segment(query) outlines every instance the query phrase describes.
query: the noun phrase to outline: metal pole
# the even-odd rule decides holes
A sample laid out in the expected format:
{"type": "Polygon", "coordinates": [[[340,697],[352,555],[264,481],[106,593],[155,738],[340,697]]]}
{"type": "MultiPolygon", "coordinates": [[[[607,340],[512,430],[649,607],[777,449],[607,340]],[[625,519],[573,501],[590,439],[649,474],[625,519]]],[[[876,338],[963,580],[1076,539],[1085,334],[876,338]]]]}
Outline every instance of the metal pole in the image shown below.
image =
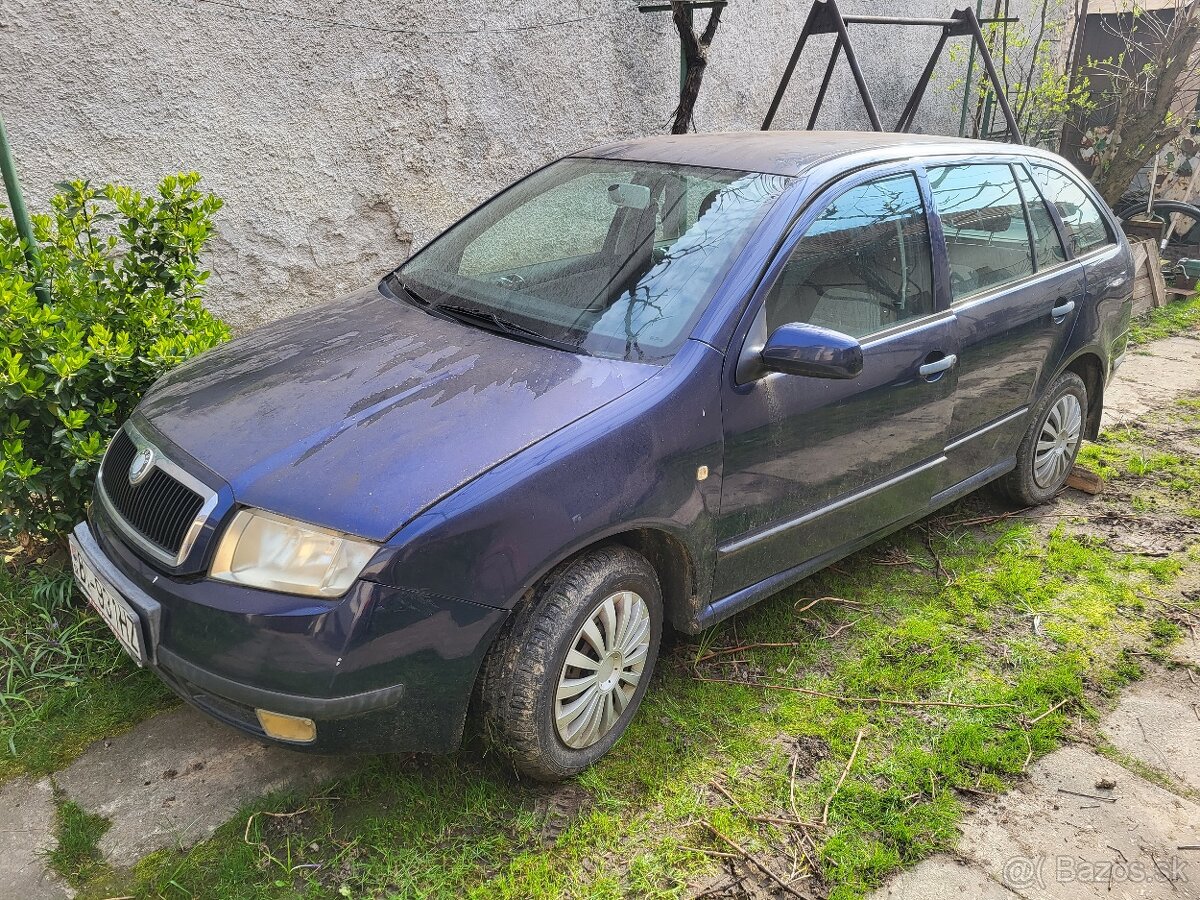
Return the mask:
{"type": "Polygon", "coordinates": [[[820,8],[814,3],[810,10],[795,47],[787,65],[760,130],[769,130],[789,85],[809,35],[813,30],[820,8]]]}
{"type": "Polygon", "coordinates": [[[860,68],[849,38],[845,23],[836,5],[835,0],[826,0],[835,23],[837,31],[842,43],[848,64],[863,101],[865,109],[874,131],[883,131],[880,119],[860,68]]]}
{"type": "MultiPolygon", "coordinates": [[[[965,136],[965,129],[974,69],[976,48],[973,40],[969,52],[967,71],[965,80],[964,95],[960,116],[959,137],[965,136]]],[[[977,0],[976,11],[977,20],[982,12],[983,0],[977,0]]]]}
{"type": "Polygon", "coordinates": [[[15,167],[10,144],[2,116],[0,116],[0,174],[5,184],[10,206],[18,233],[24,243],[24,252],[33,274],[35,291],[41,303],[49,303],[49,294],[41,283],[41,270],[37,246],[29,216],[23,198],[15,167]]]}
{"type": "Polygon", "coordinates": [[[996,71],[977,19],[968,7],[965,11],[964,17],[979,47],[979,54],[991,82],[997,104],[1003,113],[1009,133],[1009,142],[1023,144],[1024,140],[1011,109],[1004,92],[1004,88],[996,71]]]}
{"type": "Polygon", "coordinates": [[[912,125],[928,84],[950,35],[949,28],[943,27],[942,34],[905,107],[897,123],[895,130],[899,132],[908,132],[912,125]]]}
{"type": "Polygon", "coordinates": [[[841,48],[841,37],[835,38],[835,40],[826,70],[807,123],[807,130],[813,130],[822,107],[835,67],[841,48]]]}

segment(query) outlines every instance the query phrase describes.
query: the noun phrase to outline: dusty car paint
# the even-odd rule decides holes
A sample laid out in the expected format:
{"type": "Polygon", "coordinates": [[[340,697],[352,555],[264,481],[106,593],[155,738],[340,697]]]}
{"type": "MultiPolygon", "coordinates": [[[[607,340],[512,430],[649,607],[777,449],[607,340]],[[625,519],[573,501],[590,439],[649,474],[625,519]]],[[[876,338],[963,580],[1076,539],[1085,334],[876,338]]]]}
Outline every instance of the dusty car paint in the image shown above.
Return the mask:
{"type": "Polygon", "coordinates": [[[1008,471],[1033,400],[1067,365],[1094,366],[1100,391],[1125,343],[1131,285],[1128,247],[1119,236],[1112,247],[1043,272],[1003,295],[951,304],[944,241],[936,216],[929,216],[937,309],[919,324],[874,335],[861,345],[867,365],[856,379],[834,380],[775,374],[746,378],[738,363],[767,336],[756,332],[756,313],[789,251],[825,200],[850,184],[895,171],[922,172],[921,163],[1015,158],[991,144],[915,136],[770,132],[633,140],[590,151],[597,158],[657,160],[755,170],[796,179],[764,215],[679,351],[663,366],[586,357],[524,343],[433,317],[398,298],[390,280],[254,333],[177,370],[147,395],[134,420],[167,455],[217,492],[217,506],[188,557],[177,568],[149,563],[135,552],[99,504],[93,505],[89,533],[123,580],[119,587],[155,626],[156,669],[182,696],[232,725],[261,735],[247,711],[265,699],[318,720],[317,750],[452,749],[460,739],[476,672],[505,616],[555,564],[596,543],[616,539],[643,552],[660,573],[669,622],[692,634],[1008,471]],[[205,579],[214,539],[238,506],[255,506],[385,543],[348,594],[334,601],[305,599],[205,579]],[[956,355],[960,365],[928,379],[916,373],[932,354],[956,355]],[[1063,297],[1078,301],[1070,318],[1052,322],[1049,309],[1063,297]]]}

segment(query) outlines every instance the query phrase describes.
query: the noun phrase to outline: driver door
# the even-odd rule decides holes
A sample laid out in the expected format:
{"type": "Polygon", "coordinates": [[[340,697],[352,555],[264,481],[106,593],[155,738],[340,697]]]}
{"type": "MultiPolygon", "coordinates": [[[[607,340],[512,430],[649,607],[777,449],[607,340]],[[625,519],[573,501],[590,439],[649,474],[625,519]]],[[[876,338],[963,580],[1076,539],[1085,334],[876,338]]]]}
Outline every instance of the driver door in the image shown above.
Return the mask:
{"type": "Polygon", "coordinates": [[[813,203],[772,264],[735,336],[723,388],[725,446],[715,594],[723,597],[810,561],[835,557],[899,521],[925,511],[934,495],[950,486],[944,450],[953,411],[957,341],[954,317],[945,300],[944,275],[936,277],[925,191],[914,170],[857,175],[813,203]],[[799,321],[857,337],[863,349],[864,369],[855,379],[839,380],[765,372],[754,367],[763,343],[775,327],[799,321]]]}

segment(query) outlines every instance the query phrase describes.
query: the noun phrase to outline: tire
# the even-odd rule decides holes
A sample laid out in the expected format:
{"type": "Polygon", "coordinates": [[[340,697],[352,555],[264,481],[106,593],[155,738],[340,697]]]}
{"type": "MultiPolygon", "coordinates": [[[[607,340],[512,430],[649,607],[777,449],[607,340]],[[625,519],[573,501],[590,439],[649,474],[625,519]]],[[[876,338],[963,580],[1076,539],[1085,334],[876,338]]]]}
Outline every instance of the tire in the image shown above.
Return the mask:
{"type": "Polygon", "coordinates": [[[1054,497],[1064,487],[1082,444],[1088,406],[1086,386],[1079,376],[1070,371],[1059,376],[1035,407],[1028,429],[1017,451],[1016,467],[1000,481],[1000,487],[1013,502],[1028,507],[1042,504],[1054,497]]]}
{"type": "MultiPolygon", "coordinates": [[[[1184,217],[1185,230],[1172,232],[1171,244],[1186,244],[1195,243],[1200,237],[1200,206],[1180,201],[1159,200],[1152,203],[1151,213],[1163,220],[1169,220],[1172,214],[1179,214],[1184,217]]],[[[1123,220],[1145,213],[1146,204],[1144,194],[1139,200],[1122,206],[1118,216],[1123,220]]]]}
{"type": "Polygon", "coordinates": [[[509,759],[518,772],[541,781],[556,781],[571,777],[596,762],[614,746],[634,716],[647,689],[658,654],[663,627],[662,597],[657,575],[646,558],[624,546],[610,545],[587,552],[552,571],[536,588],[532,597],[510,616],[484,662],[479,685],[477,713],[485,740],[509,759]],[[569,658],[588,665],[568,665],[569,658]],[[559,688],[569,691],[560,701],[559,688]]]}

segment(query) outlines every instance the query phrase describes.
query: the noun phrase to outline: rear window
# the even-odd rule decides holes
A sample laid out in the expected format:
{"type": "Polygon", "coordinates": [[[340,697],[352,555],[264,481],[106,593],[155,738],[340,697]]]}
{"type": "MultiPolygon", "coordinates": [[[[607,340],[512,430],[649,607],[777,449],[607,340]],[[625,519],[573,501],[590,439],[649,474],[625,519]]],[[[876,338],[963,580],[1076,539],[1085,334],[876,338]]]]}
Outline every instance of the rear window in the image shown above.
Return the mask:
{"type": "Polygon", "coordinates": [[[1103,214],[1085,190],[1071,177],[1057,169],[1035,164],[1032,169],[1048,200],[1055,205],[1070,234],[1075,254],[1083,254],[1100,247],[1116,242],[1103,214]]]}

